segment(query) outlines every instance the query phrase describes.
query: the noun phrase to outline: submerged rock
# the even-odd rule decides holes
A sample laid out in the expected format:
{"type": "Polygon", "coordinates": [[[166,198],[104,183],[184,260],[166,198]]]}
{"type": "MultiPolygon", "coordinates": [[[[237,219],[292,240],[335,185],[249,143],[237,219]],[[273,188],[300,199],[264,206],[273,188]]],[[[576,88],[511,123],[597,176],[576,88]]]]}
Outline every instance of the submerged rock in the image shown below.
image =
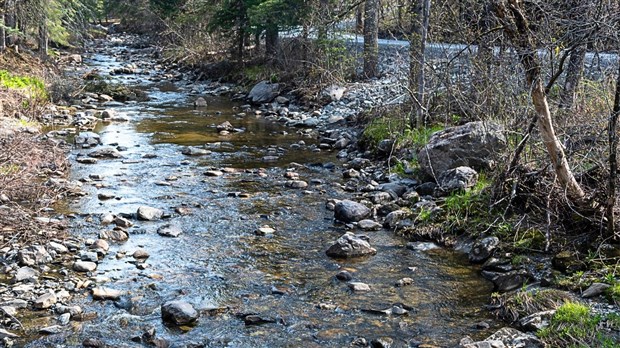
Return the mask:
{"type": "Polygon", "coordinates": [[[171,224],[167,224],[165,225],[160,227],[157,232],[160,235],[166,237],[173,237],[173,238],[177,237],[182,233],[182,229],[179,226],[171,224]]]}
{"type": "Polygon", "coordinates": [[[190,324],[196,321],[199,317],[199,313],[195,310],[193,306],[187,302],[178,300],[176,301],[171,301],[167,302],[161,306],[161,311],[162,319],[166,322],[178,325],[183,325],[190,324]]]}
{"type": "Polygon", "coordinates": [[[115,301],[119,299],[123,294],[121,291],[105,287],[97,287],[93,288],[92,293],[93,299],[98,300],[110,300],[115,301]]]}
{"type": "Polygon", "coordinates": [[[347,232],[338,239],[335,244],[330,247],[326,252],[328,256],[336,258],[346,258],[357,257],[376,254],[376,249],[371,247],[368,241],[368,237],[363,235],[356,235],[351,232],[347,232]]]}
{"type": "Polygon", "coordinates": [[[496,332],[483,341],[475,342],[461,345],[465,348],[508,347],[540,348],[546,347],[544,343],[534,335],[528,334],[512,328],[505,327],[496,332]]]}

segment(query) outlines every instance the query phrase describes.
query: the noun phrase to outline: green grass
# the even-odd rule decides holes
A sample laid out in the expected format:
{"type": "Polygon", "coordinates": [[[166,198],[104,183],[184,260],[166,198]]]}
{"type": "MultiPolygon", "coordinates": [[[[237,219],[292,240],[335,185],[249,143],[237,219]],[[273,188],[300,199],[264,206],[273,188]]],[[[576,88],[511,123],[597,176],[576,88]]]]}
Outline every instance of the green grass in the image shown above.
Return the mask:
{"type": "Polygon", "coordinates": [[[31,97],[44,100],[48,99],[48,95],[43,81],[39,78],[26,76],[20,76],[14,75],[9,72],[5,70],[0,70],[0,86],[2,86],[9,89],[26,91],[31,97]]]}
{"type": "Polygon", "coordinates": [[[606,293],[610,301],[620,304],[620,282],[617,282],[614,284],[606,290],[606,293]]]}
{"type": "Polygon", "coordinates": [[[459,228],[471,225],[472,226],[487,220],[488,216],[488,206],[487,202],[488,198],[486,190],[492,183],[487,179],[484,173],[480,173],[477,183],[471,189],[461,192],[456,192],[445,198],[441,206],[445,212],[446,217],[446,221],[450,226],[459,228]]]}
{"type": "Polygon", "coordinates": [[[603,321],[607,327],[616,330],[619,328],[620,321],[617,315],[609,315],[605,317],[593,314],[588,306],[580,303],[568,301],[558,308],[556,312],[552,318],[549,326],[541,330],[539,330],[537,334],[543,341],[551,346],[566,347],[593,347],[616,348],[620,346],[612,331],[604,330],[600,325],[603,321]]]}

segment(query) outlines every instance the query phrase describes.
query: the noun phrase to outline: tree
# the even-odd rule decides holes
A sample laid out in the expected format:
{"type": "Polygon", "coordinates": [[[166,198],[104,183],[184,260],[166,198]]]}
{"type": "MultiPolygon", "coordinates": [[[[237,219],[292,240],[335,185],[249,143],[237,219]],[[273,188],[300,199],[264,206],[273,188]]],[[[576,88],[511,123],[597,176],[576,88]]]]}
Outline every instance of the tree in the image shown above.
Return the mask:
{"type": "Polygon", "coordinates": [[[537,49],[533,42],[532,33],[529,22],[526,18],[522,0],[500,0],[495,7],[495,13],[504,26],[504,32],[514,45],[524,70],[527,84],[530,88],[531,97],[537,116],[538,129],[545,145],[558,180],[561,186],[571,198],[580,199],[586,195],[575,178],[570,168],[562,146],[555,133],[547,98],[542,81],[541,70],[537,49]]]}
{"type": "Polygon", "coordinates": [[[412,24],[412,32],[410,40],[410,50],[409,54],[410,58],[409,77],[409,92],[412,97],[415,111],[412,115],[410,123],[411,127],[422,128],[425,124],[424,92],[425,86],[425,75],[424,71],[425,65],[425,56],[427,35],[430,18],[430,12],[431,0],[414,0],[412,4],[413,11],[412,24]]]}
{"type": "Polygon", "coordinates": [[[364,14],[364,35],[363,58],[364,61],[363,66],[363,73],[365,78],[372,78],[378,76],[378,26],[379,4],[379,0],[366,0],[364,14]]]}

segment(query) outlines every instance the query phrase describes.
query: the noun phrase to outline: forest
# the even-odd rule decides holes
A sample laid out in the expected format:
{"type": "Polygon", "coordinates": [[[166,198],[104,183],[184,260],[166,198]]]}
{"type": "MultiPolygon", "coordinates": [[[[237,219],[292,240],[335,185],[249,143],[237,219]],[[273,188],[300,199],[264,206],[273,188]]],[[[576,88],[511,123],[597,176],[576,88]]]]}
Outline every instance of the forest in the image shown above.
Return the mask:
{"type": "Polygon", "coordinates": [[[0,303],[0,346],[171,347],[281,347],[306,345],[320,347],[620,347],[620,242],[618,156],[618,121],[620,109],[620,2],[608,0],[343,0],[0,0],[0,303]]]}

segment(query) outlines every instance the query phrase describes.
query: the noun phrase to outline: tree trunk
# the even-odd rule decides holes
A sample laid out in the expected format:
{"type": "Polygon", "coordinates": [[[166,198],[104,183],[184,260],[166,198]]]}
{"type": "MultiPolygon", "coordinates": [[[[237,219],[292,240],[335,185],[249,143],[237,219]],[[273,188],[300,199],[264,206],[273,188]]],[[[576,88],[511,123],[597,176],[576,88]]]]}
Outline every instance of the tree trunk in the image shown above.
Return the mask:
{"type": "Polygon", "coordinates": [[[356,12],[356,33],[358,34],[363,33],[364,25],[364,8],[363,4],[361,4],[357,7],[356,12]]]}
{"type": "Polygon", "coordinates": [[[378,16],[379,0],[365,0],[364,25],[364,32],[363,61],[364,59],[363,72],[365,78],[375,78],[378,74],[378,16]]]}
{"type": "Polygon", "coordinates": [[[48,52],[48,36],[47,27],[45,23],[46,19],[42,18],[42,22],[39,26],[38,31],[39,31],[38,40],[38,45],[39,53],[43,56],[47,56],[48,52]]]}
{"type": "MultiPolygon", "coordinates": [[[[14,2],[16,0],[6,0],[5,5],[5,11],[4,24],[6,28],[12,29],[16,29],[16,10],[14,2]]],[[[9,46],[15,45],[16,41],[14,34],[10,33],[6,33],[6,44],[9,46]]]]}
{"type": "Polygon", "coordinates": [[[265,32],[265,48],[266,58],[272,61],[276,59],[278,54],[279,48],[279,34],[277,25],[268,25],[268,26],[265,32]]]}
{"type": "Polygon", "coordinates": [[[571,54],[569,59],[565,83],[560,98],[560,108],[572,109],[576,98],[576,92],[583,73],[586,50],[586,45],[580,45],[575,48],[571,54]]]}
{"type": "Polygon", "coordinates": [[[607,230],[609,236],[613,236],[615,239],[620,238],[620,236],[616,234],[614,210],[616,203],[616,191],[617,169],[618,164],[617,159],[617,149],[618,145],[617,126],[618,120],[620,113],[620,67],[616,81],[615,95],[612,114],[608,126],[609,158],[609,171],[610,169],[608,188],[608,198],[606,209],[606,214],[608,226],[607,230]]]}
{"type": "Polygon", "coordinates": [[[3,13],[1,14],[0,15],[0,52],[1,52],[5,51],[6,47],[6,34],[3,24],[4,26],[5,20],[5,14],[3,13]]]}
{"type": "Polygon", "coordinates": [[[318,12],[320,17],[318,20],[319,25],[318,32],[318,38],[320,42],[324,42],[327,38],[327,24],[328,20],[329,0],[319,0],[319,7],[320,7],[318,12]]]}
{"type": "Polygon", "coordinates": [[[536,47],[533,43],[529,24],[523,10],[523,4],[521,0],[499,1],[495,9],[497,16],[504,23],[504,31],[516,47],[522,65],[525,71],[527,84],[531,87],[531,95],[533,104],[538,117],[538,128],[550,158],[554,170],[561,186],[571,198],[580,199],[584,197],[585,193],[577,182],[569,166],[561,144],[555,133],[549,108],[543,84],[541,78],[541,70],[536,47]]]}
{"type": "Polygon", "coordinates": [[[431,0],[415,0],[413,7],[413,18],[412,29],[413,33],[410,39],[410,44],[409,89],[412,96],[415,111],[410,122],[412,127],[420,128],[425,125],[424,99],[425,79],[424,66],[425,68],[425,52],[428,28],[429,24],[431,0]]]}

